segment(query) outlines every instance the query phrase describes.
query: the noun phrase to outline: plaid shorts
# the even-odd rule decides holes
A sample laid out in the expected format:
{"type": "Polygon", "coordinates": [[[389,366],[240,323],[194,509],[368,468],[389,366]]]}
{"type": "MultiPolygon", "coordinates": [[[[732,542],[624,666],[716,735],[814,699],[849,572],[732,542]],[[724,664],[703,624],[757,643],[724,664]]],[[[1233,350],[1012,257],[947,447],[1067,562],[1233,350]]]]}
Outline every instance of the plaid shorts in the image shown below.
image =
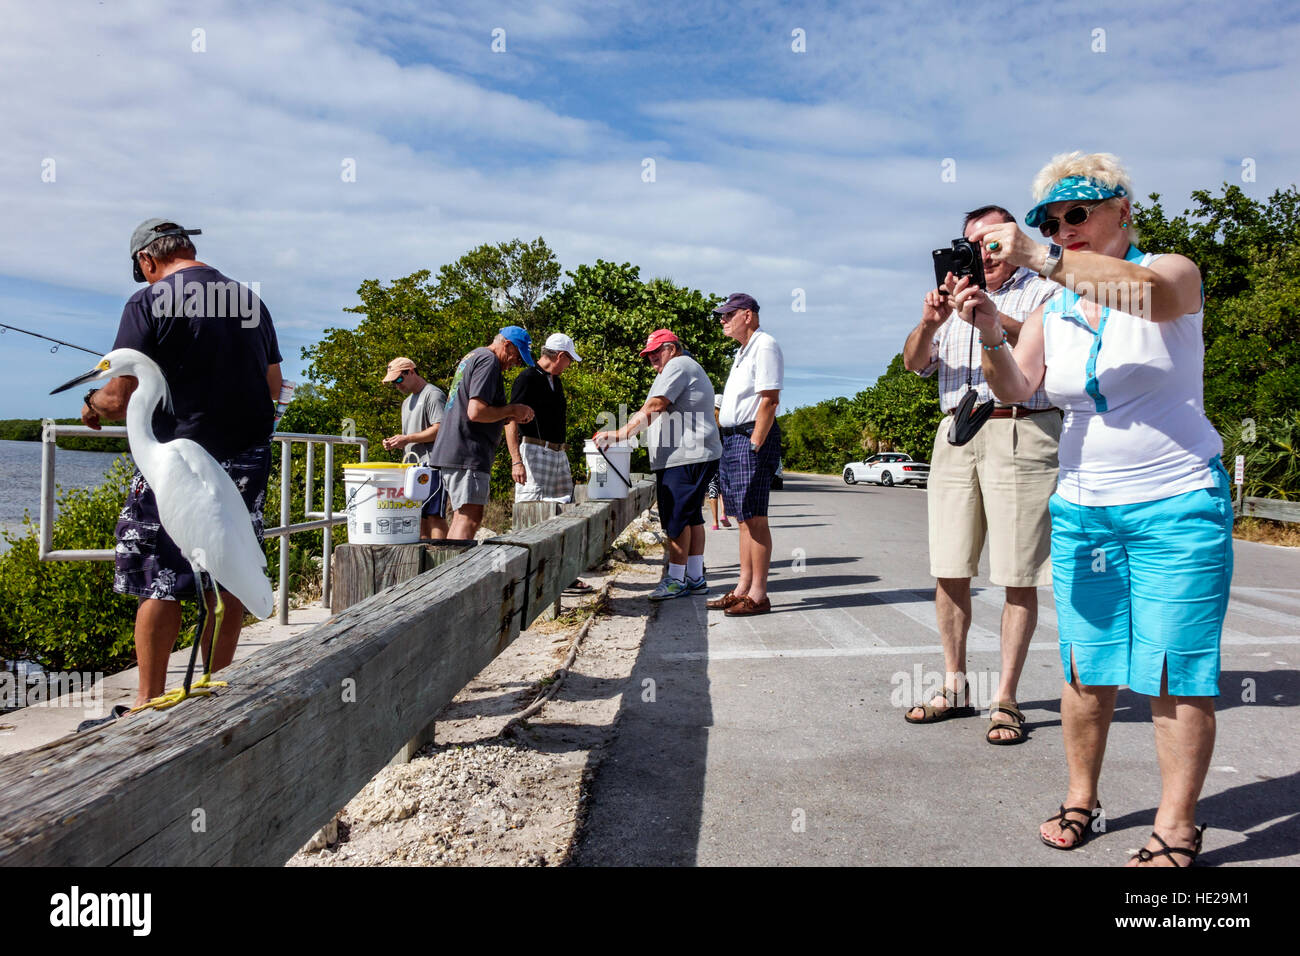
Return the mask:
{"type": "Polygon", "coordinates": [[[526,469],[527,481],[524,485],[515,484],[515,501],[536,501],[552,499],[571,499],[574,488],[569,462],[566,452],[549,448],[543,445],[521,441],[520,446],[521,457],[526,469]]]}
{"type": "MultiPolygon", "coordinates": [[[[161,525],[154,492],[137,469],[133,478],[116,527],[115,571],[113,588],[115,592],[149,599],[174,600],[197,598],[197,590],[191,565],[161,525]]],[[[261,544],[264,529],[262,512],[271,463],[271,446],[266,444],[251,447],[219,463],[235,483],[247,507],[257,539],[261,544]]]]}
{"type": "Polygon", "coordinates": [[[723,452],[720,469],[721,491],[729,516],[743,522],[750,518],[767,515],[771,483],[781,457],[780,428],[774,423],[764,443],[757,453],[752,450],[750,435],[734,434],[723,437],[723,452]]]}

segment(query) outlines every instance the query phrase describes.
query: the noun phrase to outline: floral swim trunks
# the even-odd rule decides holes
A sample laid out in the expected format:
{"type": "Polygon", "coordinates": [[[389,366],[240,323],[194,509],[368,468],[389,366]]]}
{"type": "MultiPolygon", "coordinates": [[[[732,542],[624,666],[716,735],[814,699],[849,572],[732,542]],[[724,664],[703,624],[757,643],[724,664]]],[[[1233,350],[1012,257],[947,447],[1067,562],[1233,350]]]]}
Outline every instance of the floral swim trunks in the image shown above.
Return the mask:
{"type": "MultiPolygon", "coordinates": [[[[196,599],[196,585],[190,564],[161,526],[154,492],[137,469],[133,478],[116,527],[114,592],[146,598],[165,600],[196,599]]],[[[271,447],[269,443],[251,447],[219,463],[235,483],[247,507],[257,539],[262,543],[264,526],[262,512],[271,462],[271,447]]]]}

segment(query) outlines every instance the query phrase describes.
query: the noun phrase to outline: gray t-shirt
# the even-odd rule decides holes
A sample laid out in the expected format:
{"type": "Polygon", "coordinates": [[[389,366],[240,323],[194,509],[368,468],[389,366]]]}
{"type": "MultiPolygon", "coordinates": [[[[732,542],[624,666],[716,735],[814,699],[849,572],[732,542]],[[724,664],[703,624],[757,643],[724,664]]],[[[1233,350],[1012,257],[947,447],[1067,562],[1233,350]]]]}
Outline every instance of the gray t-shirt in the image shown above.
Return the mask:
{"type": "MultiPolygon", "coordinates": [[[[402,429],[404,434],[412,434],[423,431],[443,420],[447,395],[438,387],[428,383],[420,392],[407,396],[402,403],[401,414],[402,429]]],[[[420,464],[427,466],[434,442],[421,442],[407,445],[403,451],[404,459],[408,459],[410,454],[416,455],[420,464]]]]}
{"type": "Polygon", "coordinates": [[[430,465],[441,468],[490,471],[504,428],[504,421],[477,423],[469,420],[467,412],[470,399],[479,398],[491,407],[507,405],[500,365],[495,354],[489,348],[481,347],[466,355],[459,363],[453,379],[443,421],[430,457],[430,465]]]}
{"type": "Polygon", "coordinates": [[[694,359],[683,355],[675,357],[664,366],[652,384],[649,396],[666,398],[670,403],[667,411],[658,415],[649,428],[647,442],[652,471],[720,459],[722,452],[720,436],[714,417],[715,392],[706,372],[694,359]]]}

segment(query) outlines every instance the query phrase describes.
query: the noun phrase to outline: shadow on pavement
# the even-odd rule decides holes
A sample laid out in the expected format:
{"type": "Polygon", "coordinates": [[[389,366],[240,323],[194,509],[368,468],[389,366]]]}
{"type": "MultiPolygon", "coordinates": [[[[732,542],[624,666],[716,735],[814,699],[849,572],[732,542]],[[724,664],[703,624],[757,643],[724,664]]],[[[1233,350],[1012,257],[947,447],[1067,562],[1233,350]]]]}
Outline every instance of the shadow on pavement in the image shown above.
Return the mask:
{"type": "Polygon", "coordinates": [[[639,655],[624,689],[615,735],[588,786],[587,815],[571,859],[575,865],[695,865],[699,843],[708,737],[713,718],[706,658],[708,617],[706,598],[723,593],[716,586],[709,596],[696,595],[653,604],[642,597],[632,598],[633,608],[649,616],[639,655]],[[663,659],[666,653],[689,655],[689,659],[663,659]]]}
{"type": "MultiPolygon", "coordinates": [[[[1208,825],[1207,835],[1215,829],[1237,833],[1244,841],[1202,853],[1195,862],[1198,867],[1245,863],[1291,857],[1300,853],[1300,818],[1294,796],[1300,789],[1300,771],[1285,777],[1263,779],[1242,785],[1200,799],[1197,810],[1199,821],[1208,825]],[[1265,829],[1251,833],[1245,832],[1269,823],[1265,829]]],[[[1139,845],[1150,831],[1157,809],[1153,807],[1108,820],[1108,830],[1119,831],[1130,827],[1140,829],[1143,838],[1134,844],[1139,845]]]]}

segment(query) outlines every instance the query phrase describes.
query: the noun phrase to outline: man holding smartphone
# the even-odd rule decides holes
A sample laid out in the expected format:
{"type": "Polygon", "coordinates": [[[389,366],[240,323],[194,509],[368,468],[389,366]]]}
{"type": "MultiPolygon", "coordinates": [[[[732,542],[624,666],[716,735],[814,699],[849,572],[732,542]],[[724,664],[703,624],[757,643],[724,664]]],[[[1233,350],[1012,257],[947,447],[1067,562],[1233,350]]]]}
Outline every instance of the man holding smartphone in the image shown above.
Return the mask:
{"type": "MultiPolygon", "coordinates": [[[[971,578],[975,576],[986,536],[989,544],[989,581],[1006,589],[1001,621],[1001,668],[996,698],[988,702],[991,722],[984,737],[990,744],[1017,744],[1025,739],[1024,719],[1016,704],[1018,682],[1037,621],[1037,587],[1051,583],[1049,498],[1055,490],[1062,417],[1041,389],[1022,405],[996,405],[991,416],[967,443],[957,446],[947,440],[968,379],[980,402],[996,400],[981,373],[981,348],[948,304],[945,290],[933,289],[925,295],[921,321],[906,340],[903,353],[905,367],[923,377],[940,373],[940,405],[945,414],[935,437],[927,492],[931,573],[936,577],[936,615],[945,657],[945,689],[906,713],[909,723],[928,723],[973,714],[966,674],[966,647],[971,618],[971,578]]],[[[1032,271],[995,260],[983,249],[982,261],[988,293],[998,307],[1008,340],[998,347],[1014,348],[1023,320],[1060,288],[1032,271]]],[[[1017,220],[1001,206],[987,205],[966,214],[963,234],[968,238],[987,225],[1017,220]]]]}

